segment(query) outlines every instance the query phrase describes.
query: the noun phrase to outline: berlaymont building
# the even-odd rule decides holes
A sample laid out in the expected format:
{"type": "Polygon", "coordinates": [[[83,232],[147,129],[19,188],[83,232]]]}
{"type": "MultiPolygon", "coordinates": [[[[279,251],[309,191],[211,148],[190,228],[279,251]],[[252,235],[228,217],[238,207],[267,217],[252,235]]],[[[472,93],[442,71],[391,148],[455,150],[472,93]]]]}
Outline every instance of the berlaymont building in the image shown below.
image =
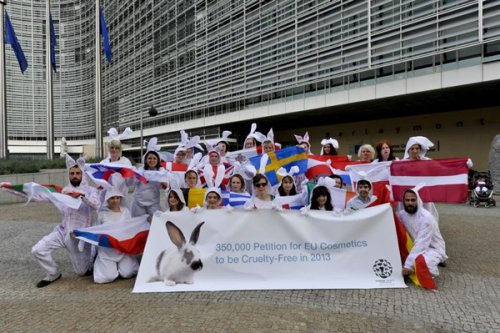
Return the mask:
{"type": "MultiPolygon", "coordinates": [[[[481,1],[465,0],[282,0],[278,1],[228,0],[145,0],[138,1],[100,0],[106,19],[113,56],[109,64],[101,54],[102,118],[102,133],[113,126],[121,130],[130,126],[135,132],[124,141],[126,155],[138,161],[142,123],[144,138],[157,136],[163,149],[172,149],[179,143],[179,129],[204,138],[218,137],[223,130],[233,131],[233,149],[240,148],[252,122],[256,122],[258,131],[265,133],[272,127],[277,141],[285,145],[294,143],[294,134],[310,133],[313,153],[319,153],[321,138],[332,137],[339,141],[341,154],[354,154],[361,143],[375,143],[384,138],[390,139],[400,155],[409,136],[425,135],[435,143],[435,150],[428,155],[434,158],[468,156],[474,160],[476,169],[487,169],[490,144],[495,135],[500,133],[500,0],[481,1]],[[158,112],[157,116],[148,115],[152,105],[158,112]]],[[[96,154],[96,72],[95,1],[79,0],[52,0],[51,9],[57,40],[56,51],[57,73],[53,73],[53,97],[55,145],[56,153],[62,136],[66,139],[69,153],[91,156],[96,154]]],[[[28,70],[22,75],[11,47],[6,45],[6,84],[9,150],[11,156],[22,158],[46,156],[46,133],[45,2],[29,0],[6,1],[5,6],[29,63],[28,70]]]]}

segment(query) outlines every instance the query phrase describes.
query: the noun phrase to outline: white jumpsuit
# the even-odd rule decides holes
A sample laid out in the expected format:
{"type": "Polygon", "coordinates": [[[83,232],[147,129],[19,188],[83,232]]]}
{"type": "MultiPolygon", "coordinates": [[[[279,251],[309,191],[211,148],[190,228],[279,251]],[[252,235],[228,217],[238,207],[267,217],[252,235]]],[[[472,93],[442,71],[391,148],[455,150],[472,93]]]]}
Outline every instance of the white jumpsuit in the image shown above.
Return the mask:
{"type": "Polygon", "coordinates": [[[92,212],[100,207],[100,203],[98,191],[88,185],[83,179],[81,185],[77,187],[69,185],[62,189],[64,193],[76,192],[83,193],[82,202],[78,210],[62,206],[56,205],[62,215],[62,221],[59,225],[55,227],[51,233],[43,237],[38,243],[34,245],[31,251],[37,261],[46,273],[44,280],[53,281],[58,278],[61,273],[57,264],[52,257],[52,252],[59,248],[67,248],[73,268],[76,274],[83,275],[92,267],[91,258],[91,249],[90,244],[85,244],[83,251],[78,250],[78,240],[70,237],[70,233],[75,229],[88,227],[92,225],[92,212]]]}
{"type": "Polygon", "coordinates": [[[413,240],[414,245],[404,264],[404,268],[413,269],[415,259],[422,253],[430,272],[434,276],[439,276],[438,264],[448,259],[445,250],[445,242],[440,232],[438,224],[433,215],[422,206],[420,202],[416,213],[410,214],[403,210],[398,212],[398,216],[413,240]]]}

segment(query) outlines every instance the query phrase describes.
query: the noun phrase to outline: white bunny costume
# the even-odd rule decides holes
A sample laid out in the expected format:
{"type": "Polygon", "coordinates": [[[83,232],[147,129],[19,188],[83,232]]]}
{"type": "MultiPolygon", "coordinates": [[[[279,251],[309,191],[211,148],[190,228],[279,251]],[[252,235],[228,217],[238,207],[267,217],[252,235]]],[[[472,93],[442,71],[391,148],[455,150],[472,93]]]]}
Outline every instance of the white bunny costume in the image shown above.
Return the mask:
{"type": "MultiPolygon", "coordinates": [[[[94,265],[94,283],[108,283],[113,281],[119,276],[126,278],[134,277],[137,273],[140,266],[136,257],[122,253],[114,249],[105,247],[98,247],[97,256],[94,265]]],[[[115,212],[107,208],[99,212],[98,217],[98,224],[114,223],[125,220],[130,219],[131,215],[129,209],[122,203],[119,212],[115,212]]],[[[121,187],[126,186],[122,177],[118,174],[114,174],[115,178],[113,181],[114,185],[106,193],[105,201],[115,196],[121,197],[123,202],[123,192],[121,187]]]]}
{"type": "Polygon", "coordinates": [[[416,194],[417,198],[417,211],[411,214],[402,209],[397,213],[399,218],[412,238],[414,245],[404,264],[404,268],[414,269],[414,262],[418,255],[422,254],[426,262],[430,272],[434,276],[439,276],[438,265],[448,259],[445,249],[445,243],[440,232],[437,221],[431,213],[424,208],[422,201],[417,191],[422,187],[419,185],[413,189],[404,192],[410,191],[416,194]]]}
{"type": "MultiPolygon", "coordinates": [[[[133,132],[128,126],[121,134],[119,133],[118,132],[116,128],[109,128],[108,132],[109,137],[108,148],[112,141],[119,141],[119,142],[133,132]]],[[[116,164],[130,166],[132,165],[131,161],[127,158],[121,155],[119,161],[111,161],[111,158],[108,151],[108,156],[99,163],[116,164]]]]}
{"type": "MultiPolygon", "coordinates": [[[[145,184],[139,180],[135,180],[135,189],[132,196],[132,201],[130,205],[130,210],[133,218],[146,214],[152,216],[157,210],[161,210],[160,203],[160,197],[161,185],[162,183],[167,184],[167,178],[166,171],[162,166],[157,170],[148,170],[141,166],[138,171],[145,176],[149,181],[145,184]]],[[[147,147],[147,151],[143,157],[143,161],[150,152],[154,152],[157,157],[160,158],[158,152],[160,149],[157,145],[157,138],[155,137],[149,140],[147,147]]]]}
{"type": "Polygon", "coordinates": [[[91,261],[91,251],[89,243],[85,245],[83,251],[78,251],[78,240],[70,237],[70,233],[75,229],[88,227],[92,225],[92,212],[100,207],[99,195],[97,190],[88,185],[84,168],[85,162],[82,157],[75,162],[69,155],[66,155],[66,164],[69,178],[70,169],[77,166],[82,172],[82,178],[81,182],[78,186],[74,186],[70,183],[63,188],[63,193],[81,193],[82,203],[78,209],[74,209],[64,206],[56,205],[62,215],[62,220],[60,224],[54,228],[52,232],[45,236],[33,247],[31,251],[39,265],[43,268],[46,274],[42,281],[55,281],[62,275],[57,264],[52,257],[52,252],[57,249],[64,248],[68,251],[73,268],[75,273],[79,275],[85,275],[92,266],[91,261]]]}

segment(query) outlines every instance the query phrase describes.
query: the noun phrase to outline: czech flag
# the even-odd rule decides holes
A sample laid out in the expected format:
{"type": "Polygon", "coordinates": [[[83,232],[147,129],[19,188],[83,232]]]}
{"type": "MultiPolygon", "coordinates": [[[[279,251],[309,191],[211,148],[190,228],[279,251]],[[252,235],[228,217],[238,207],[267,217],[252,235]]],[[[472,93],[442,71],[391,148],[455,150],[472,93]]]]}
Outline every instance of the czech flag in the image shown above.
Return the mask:
{"type": "Polygon", "coordinates": [[[75,229],[74,232],[76,238],[94,245],[103,247],[112,248],[120,252],[132,255],[137,255],[143,253],[146,242],[149,232],[150,225],[147,221],[148,215],[144,215],[142,216],[114,223],[108,223],[81,229],[75,229]]]}

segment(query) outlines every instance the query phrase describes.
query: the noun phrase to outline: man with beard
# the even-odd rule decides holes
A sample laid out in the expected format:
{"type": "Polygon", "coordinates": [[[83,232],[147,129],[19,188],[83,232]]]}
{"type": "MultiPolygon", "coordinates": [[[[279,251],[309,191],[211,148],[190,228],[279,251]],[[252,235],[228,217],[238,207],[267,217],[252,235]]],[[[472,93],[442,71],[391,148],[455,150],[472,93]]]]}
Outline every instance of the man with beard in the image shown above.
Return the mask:
{"type": "Polygon", "coordinates": [[[403,266],[403,275],[406,276],[410,274],[414,271],[414,265],[415,259],[422,254],[432,276],[439,276],[438,265],[443,266],[448,257],[445,252],[445,243],[440,232],[437,221],[431,213],[423,208],[423,204],[418,194],[418,188],[412,189],[408,189],[404,192],[403,199],[403,205],[404,209],[398,212],[398,216],[413,240],[414,245],[403,266]]]}
{"type": "Polygon", "coordinates": [[[346,209],[354,211],[368,207],[377,200],[377,196],[376,196],[371,193],[372,189],[372,185],[370,181],[366,179],[362,179],[357,182],[356,187],[356,191],[357,195],[351,199],[346,203],[346,209]]]}
{"type": "Polygon", "coordinates": [[[70,208],[61,204],[55,204],[63,216],[60,224],[54,228],[52,232],[42,238],[32,249],[32,253],[37,261],[44,270],[46,275],[42,280],[37,283],[38,288],[44,287],[59,279],[62,276],[57,264],[52,257],[52,252],[59,248],[64,248],[68,251],[75,273],[81,276],[89,274],[92,266],[91,257],[91,247],[87,242],[81,252],[78,247],[78,240],[71,237],[70,234],[74,229],[84,228],[92,225],[92,212],[100,207],[99,195],[96,189],[89,186],[83,172],[85,163],[82,157],[76,162],[68,155],[66,155],[66,164],[68,171],[68,176],[70,184],[63,188],[62,192],[74,196],[80,197],[82,201],[78,209],[70,208]]]}

